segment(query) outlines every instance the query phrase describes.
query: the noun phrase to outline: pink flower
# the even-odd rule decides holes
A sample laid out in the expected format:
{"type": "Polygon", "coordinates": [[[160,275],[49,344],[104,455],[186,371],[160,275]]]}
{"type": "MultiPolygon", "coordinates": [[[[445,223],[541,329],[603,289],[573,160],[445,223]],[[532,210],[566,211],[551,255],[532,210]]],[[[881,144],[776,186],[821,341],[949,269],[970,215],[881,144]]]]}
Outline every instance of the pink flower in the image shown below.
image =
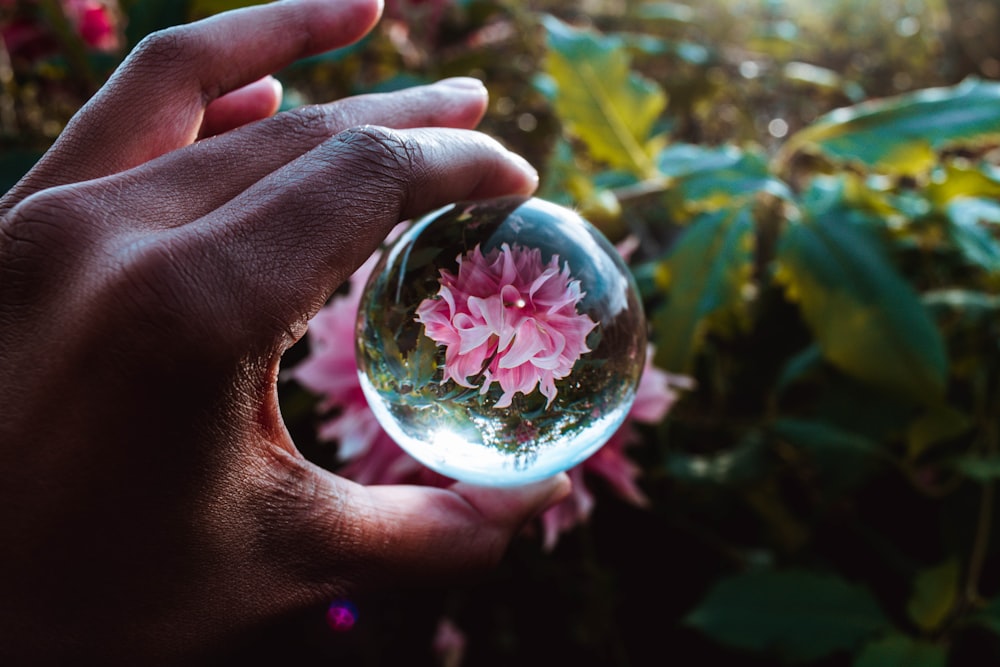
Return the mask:
{"type": "Polygon", "coordinates": [[[571,279],[568,264],[559,269],[559,257],[555,255],[544,265],[538,249],[505,244],[483,256],[479,246],[457,259],[459,266],[457,276],[444,269],[440,270],[440,289],[435,298],[426,299],[418,306],[416,319],[424,325],[426,335],[446,349],[443,381],[450,379],[463,387],[476,388],[475,382],[481,381],[480,393],[484,395],[495,381],[504,392],[495,407],[509,407],[516,392],[528,395],[538,387],[550,405],[557,393],[555,381],[566,377],[582,354],[590,351],[585,338],[597,325],[588,316],[577,312],[576,307],[584,295],[577,280],[571,279]]]}
{"type": "Polygon", "coordinates": [[[82,39],[89,47],[104,51],[115,51],[119,45],[119,38],[116,26],[115,15],[111,3],[98,0],[63,0],[64,11],[82,39]]]}
{"type": "Polygon", "coordinates": [[[442,667],[459,667],[463,662],[467,641],[465,635],[451,619],[444,617],[439,622],[433,641],[433,651],[436,658],[436,663],[442,667]]]}
{"type": "Polygon", "coordinates": [[[651,347],[647,350],[646,363],[633,404],[625,422],[601,449],[569,472],[573,487],[572,494],[542,514],[543,546],[549,552],[556,546],[559,535],[588,520],[596,500],[585,482],[598,480],[609,488],[616,496],[639,507],[645,507],[649,501],[635,482],[641,472],[638,466],[626,457],[624,450],[641,442],[641,437],[635,427],[636,423],[655,424],[662,420],[679,397],[677,389],[693,389],[693,382],[689,377],[667,373],[652,365],[653,351],[651,347]]]}

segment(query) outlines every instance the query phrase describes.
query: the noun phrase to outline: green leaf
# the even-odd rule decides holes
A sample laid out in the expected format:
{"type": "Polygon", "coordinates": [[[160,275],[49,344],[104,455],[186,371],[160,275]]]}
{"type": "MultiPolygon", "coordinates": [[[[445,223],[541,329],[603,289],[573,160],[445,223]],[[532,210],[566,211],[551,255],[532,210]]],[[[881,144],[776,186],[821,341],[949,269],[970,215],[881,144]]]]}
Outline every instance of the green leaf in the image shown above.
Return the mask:
{"type": "Polygon", "coordinates": [[[934,405],[913,421],[907,430],[908,453],[911,458],[917,458],[931,447],[939,443],[947,441],[962,435],[972,428],[974,422],[967,414],[946,404],[934,405]]]}
{"type": "Polygon", "coordinates": [[[127,10],[128,16],[125,33],[128,47],[132,48],[147,35],[153,32],[170,27],[183,24],[188,20],[188,1],[168,0],[136,0],[130,4],[127,10]]]}
{"type": "Polygon", "coordinates": [[[785,285],[788,297],[799,303],[804,318],[828,361],[846,373],[863,381],[924,403],[935,403],[943,396],[947,370],[947,359],[943,339],[913,288],[902,279],[879,250],[879,241],[862,227],[844,223],[840,209],[833,208],[810,219],[787,225],[778,244],[776,279],[785,285]]]}
{"type": "Polygon", "coordinates": [[[820,452],[825,451],[833,451],[841,454],[848,452],[870,456],[876,456],[882,454],[878,443],[862,435],[843,430],[829,423],[791,418],[784,418],[774,422],[772,429],[778,435],[800,446],[820,452]]]}
{"type": "Polygon", "coordinates": [[[950,229],[952,239],[966,261],[991,273],[1000,272],[1000,215],[1000,203],[990,200],[967,197],[958,197],[951,200],[946,207],[946,214],[951,224],[950,229]]]}
{"type": "Polygon", "coordinates": [[[556,87],[554,108],[566,128],[583,141],[594,159],[603,161],[613,167],[625,169],[644,179],[657,176],[653,155],[661,148],[662,140],[653,136],[654,127],[667,103],[666,94],[659,85],[631,70],[627,49],[622,39],[572,27],[551,16],[543,16],[543,23],[547,32],[548,53],[544,67],[556,87]]]}
{"type": "Polygon", "coordinates": [[[775,421],[771,426],[772,434],[791,444],[806,454],[811,462],[821,487],[830,495],[839,496],[855,487],[873,471],[877,462],[888,457],[877,440],[828,422],[819,420],[784,418],[775,421]]]}
{"type": "Polygon", "coordinates": [[[751,430],[732,448],[709,455],[692,454],[674,449],[668,450],[664,458],[664,469],[672,478],[685,482],[713,484],[721,486],[734,486],[760,479],[768,474],[769,448],[759,432],[751,430]]]}
{"type": "Polygon", "coordinates": [[[672,201],[676,202],[676,208],[690,211],[732,208],[761,192],[766,192],[781,198],[791,199],[792,195],[787,185],[769,173],[767,162],[763,155],[729,146],[717,147],[706,147],[689,144],[672,144],[658,154],[657,162],[660,173],[671,178],[669,192],[672,201]]]}
{"type": "Polygon", "coordinates": [[[695,610],[687,617],[686,621],[720,643],[745,650],[774,651],[789,659],[803,661],[817,660],[842,650],[850,650],[872,635],[887,628],[889,623],[873,597],[865,588],[852,584],[837,576],[800,571],[763,571],[746,573],[719,581],[695,610]]]}
{"type": "MultiPolygon", "coordinates": [[[[989,482],[1000,478],[1000,456],[989,456],[985,457],[976,455],[968,455],[957,458],[955,462],[955,466],[960,472],[973,479],[980,482],[989,482]]],[[[1000,616],[998,616],[998,626],[1000,626],[1000,616]]]]}
{"type": "Polygon", "coordinates": [[[947,618],[954,607],[958,597],[960,569],[957,559],[951,559],[938,566],[920,572],[915,581],[913,594],[907,605],[907,611],[916,625],[925,631],[930,632],[938,629],[947,618]]]}
{"type": "Polygon", "coordinates": [[[636,17],[645,21],[655,21],[659,20],[682,23],[690,23],[694,21],[696,17],[695,12],[690,6],[684,4],[672,2],[644,2],[637,7],[636,12],[636,17]]]}
{"type": "Polygon", "coordinates": [[[947,646],[915,639],[901,634],[892,634],[867,644],[854,661],[853,667],[946,667],[948,659],[947,646]]]}
{"type": "Polygon", "coordinates": [[[982,609],[976,613],[970,616],[970,620],[975,623],[981,625],[991,631],[995,634],[1000,635],[1000,597],[996,597],[982,609]]]}
{"type": "Polygon", "coordinates": [[[1000,83],[970,78],[955,87],[934,88],[889,98],[865,102],[855,106],[834,111],[790,138],[778,159],[780,164],[798,152],[816,152],[837,162],[857,162],[877,170],[914,175],[928,172],[936,163],[936,152],[951,145],[976,143],[1000,135],[1000,83]]]}
{"type": "Polygon", "coordinates": [[[658,286],[665,292],[666,302],[653,315],[653,335],[656,347],[656,364],[667,371],[684,372],[688,370],[698,345],[709,324],[709,318],[726,314],[740,314],[744,306],[743,288],[751,275],[754,244],[754,222],[749,208],[709,212],[698,217],[675,244],[657,272],[663,282],[658,286]]]}

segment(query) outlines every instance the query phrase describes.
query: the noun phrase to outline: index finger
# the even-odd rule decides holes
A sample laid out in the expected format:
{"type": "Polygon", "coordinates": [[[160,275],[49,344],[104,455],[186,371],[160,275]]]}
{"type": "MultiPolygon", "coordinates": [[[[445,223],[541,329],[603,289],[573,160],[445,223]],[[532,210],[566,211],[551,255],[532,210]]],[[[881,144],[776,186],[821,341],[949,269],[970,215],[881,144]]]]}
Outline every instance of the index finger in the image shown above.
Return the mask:
{"type": "Polygon", "coordinates": [[[376,23],[382,10],[382,0],[286,0],[222,13],[208,19],[154,33],[143,40],[101,90],[75,116],[55,144],[29,174],[5,197],[0,211],[8,209],[28,195],[45,188],[97,178],[130,169],[160,155],[192,143],[196,139],[207,103],[284,67],[298,59],[350,44],[362,38],[376,23]]]}

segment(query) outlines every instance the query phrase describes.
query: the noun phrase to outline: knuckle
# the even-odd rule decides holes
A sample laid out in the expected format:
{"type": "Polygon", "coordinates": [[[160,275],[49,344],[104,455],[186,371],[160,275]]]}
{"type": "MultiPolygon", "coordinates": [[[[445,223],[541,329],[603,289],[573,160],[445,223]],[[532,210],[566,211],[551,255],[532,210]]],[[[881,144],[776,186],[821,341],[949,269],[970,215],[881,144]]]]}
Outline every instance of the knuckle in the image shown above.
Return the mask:
{"type": "Polygon", "coordinates": [[[334,132],[335,124],[330,112],[321,105],[308,105],[279,114],[274,120],[277,131],[283,138],[288,137],[304,140],[311,144],[317,144],[328,139],[334,132]]]}
{"type": "Polygon", "coordinates": [[[405,134],[388,128],[370,125],[349,128],[337,135],[336,140],[347,150],[349,155],[356,155],[355,160],[367,164],[369,170],[384,174],[393,174],[401,176],[419,168],[422,163],[422,149],[418,143],[405,134]]]}
{"type": "Polygon", "coordinates": [[[50,274],[58,270],[60,266],[69,267],[74,263],[74,259],[84,254],[93,236],[94,226],[81,216],[81,211],[68,198],[53,192],[42,192],[25,199],[16,206],[0,225],[0,249],[7,267],[14,263],[23,270],[30,268],[50,274]]]}
{"type": "Polygon", "coordinates": [[[407,210],[427,180],[425,155],[421,144],[409,135],[385,127],[366,125],[351,128],[340,133],[335,137],[333,158],[344,166],[352,176],[359,191],[366,192],[374,199],[386,204],[387,197],[395,197],[395,209],[400,212],[407,210]]]}
{"type": "Polygon", "coordinates": [[[190,38],[190,32],[182,26],[176,26],[157,31],[148,35],[141,40],[129,56],[127,64],[131,67],[138,67],[142,69],[166,69],[176,64],[198,60],[200,48],[196,40],[190,38]]]}

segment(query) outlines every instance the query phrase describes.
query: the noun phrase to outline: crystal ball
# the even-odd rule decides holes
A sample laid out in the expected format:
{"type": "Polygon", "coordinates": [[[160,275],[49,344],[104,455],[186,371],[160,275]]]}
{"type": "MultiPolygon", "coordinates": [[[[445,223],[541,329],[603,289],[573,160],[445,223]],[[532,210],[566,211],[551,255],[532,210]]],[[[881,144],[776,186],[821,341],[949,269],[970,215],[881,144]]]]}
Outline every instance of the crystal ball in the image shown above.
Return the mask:
{"type": "Polygon", "coordinates": [[[642,304],[631,272],[613,245],[596,228],[572,210],[536,197],[506,197],[450,204],[412,223],[383,253],[364,290],[358,312],[356,348],[360,381],[370,406],[383,428],[411,456],[444,476],[484,486],[515,486],[545,478],[581,463],[609,440],[630,411],[645,360],[646,326],[642,304]]]}

